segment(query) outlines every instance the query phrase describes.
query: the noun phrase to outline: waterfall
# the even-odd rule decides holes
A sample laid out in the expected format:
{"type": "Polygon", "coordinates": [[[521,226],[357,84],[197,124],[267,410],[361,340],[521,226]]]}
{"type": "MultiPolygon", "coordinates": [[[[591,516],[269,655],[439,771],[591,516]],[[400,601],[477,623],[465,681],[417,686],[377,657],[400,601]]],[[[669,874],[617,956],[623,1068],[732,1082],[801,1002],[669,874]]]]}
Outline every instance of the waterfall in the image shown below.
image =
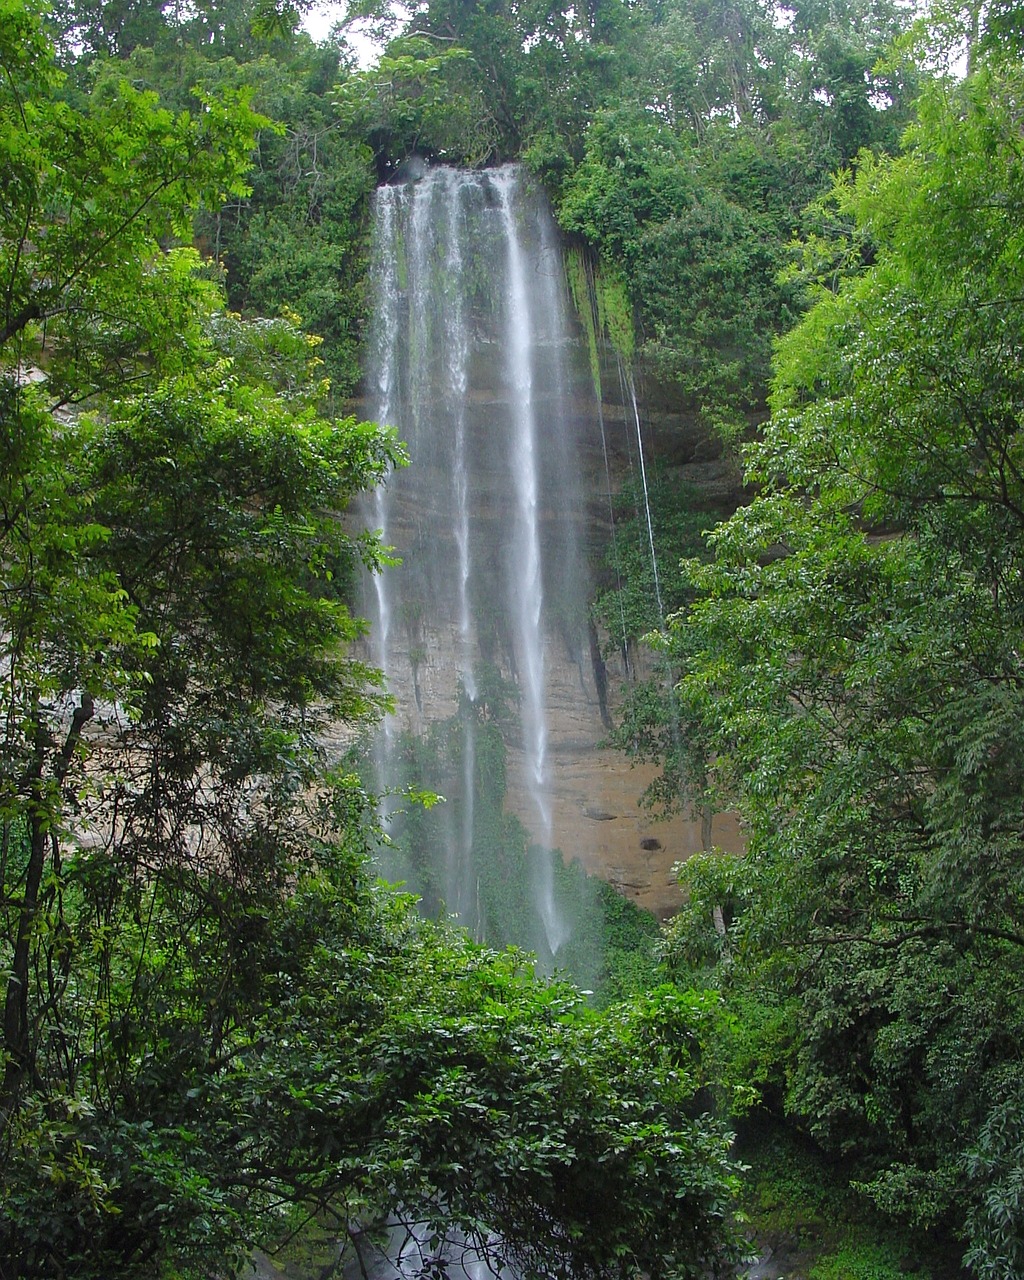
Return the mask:
{"type": "Polygon", "coordinates": [[[517,859],[529,858],[525,879],[534,923],[516,940],[553,961],[571,930],[558,901],[551,850],[556,840],[551,767],[552,687],[573,663],[579,704],[597,703],[586,683],[588,573],[579,530],[583,523],[580,447],[569,407],[587,384],[570,340],[560,248],[547,205],[518,167],[472,173],[436,167],[416,181],[380,189],[375,198],[373,239],[374,301],[367,379],[368,415],[394,428],[409,448],[410,466],[379,489],[363,512],[403,561],[377,577],[364,605],[371,621],[372,656],[385,672],[398,707],[377,747],[378,786],[430,785],[447,797],[440,818],[408,815],[393,831],[405,859],[398,869],[433,907],[443,907],[476,933],[490,933],[515,911],[517,859]]]}
{"type": "MultiPolygon", "coordinates": [[[[506,336],[509,386],[512,394],[512,476],[517,508],[514,534],[510,544],[510,570],[506,581],[517,630],[524,749],[528,787],[537,812],[541,844],[551,846],[551,815],[547,792],[547,725],[545,713],[544,646],[541,624],[543,592],[539,538],[537,434],[535,392],[532,370],[531,336],[534,330],[523,259],[513,211],[515,172],[507,168],[496,176],[503,218],[508,269],[506,336]]],[[[551,863],[543,858],[536,869],[537,902],[552,953],[556,953],[564,939],[564,928],[556,913],[551,863]]]]}

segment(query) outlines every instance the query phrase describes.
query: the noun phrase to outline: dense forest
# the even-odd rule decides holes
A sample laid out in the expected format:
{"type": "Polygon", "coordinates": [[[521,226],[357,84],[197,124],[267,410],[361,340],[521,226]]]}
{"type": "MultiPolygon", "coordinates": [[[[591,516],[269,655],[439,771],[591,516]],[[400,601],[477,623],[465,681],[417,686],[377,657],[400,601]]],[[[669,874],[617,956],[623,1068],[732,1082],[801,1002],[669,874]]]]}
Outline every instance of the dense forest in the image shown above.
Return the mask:
{"type": "Polygon", "coordinates": [[[335,1240],[358,1252],[390,1222],[411,1222],[436,1250],[454,1233],[526,1277],[726,1276],[771,1231],[819,1245],[811,1280],[1024,1276],[1024,23],[1011,4],[916,11],[888,0],[599,0],[575,6],[476,0],[353,6],[322,44],[302,31],[302,10],[265,0],[0,0],[0,876],[1,880],[0,1278],[224,1277],[244,1272],[254,1249],[306,1253],[333,1275],[335,1240]],[[745,502],[708,532],[669,483],[653,491],[668,620],[652,611],[648,563],[626,550],[626,577],[593,604],[598,621],[612,610],[672,675],[631,689],[612,732],[625,751],[660,768],[651,804],[740,814],[747,852],[698,854],[681,868],[680,908],[648,962],[598,996],[534,975],[529,955],[480,946],[374,877],[378,806],[349,762],[329,764],[323,731],[342,722],[354,737],[389,705],[380,674],[353,657],[352,577],[387,560],[387,549],[340,515],[406,458],[393,432],[349,415],[366,330],[369,198],[412,154],[467,167],[518,159],[545,188],[581,276],[580,333],[613,345],[648,388],[717,435],[743,466],[745,502]],[[379,55],[360,66],[354,30],[373,33],[379,55]]]}

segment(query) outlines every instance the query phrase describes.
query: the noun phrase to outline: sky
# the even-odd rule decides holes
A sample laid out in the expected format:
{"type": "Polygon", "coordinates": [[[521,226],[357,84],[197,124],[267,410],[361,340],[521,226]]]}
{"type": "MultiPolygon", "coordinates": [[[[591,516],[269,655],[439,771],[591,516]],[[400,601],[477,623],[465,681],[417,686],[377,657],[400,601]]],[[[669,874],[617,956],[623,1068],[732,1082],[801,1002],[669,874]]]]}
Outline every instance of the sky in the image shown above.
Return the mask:
{"type": "MultiPolygon", "coordinates": [[[[322,40],[328,35],[332,26],[344,18],[346,11],[346,7],[342,0],[331,0],[331,2],[319,4],[308,11],[301,22],[303,27],[315,40],[322,40]]],[[[355,50],[361,68],[365,68],[375,61],[380,52],[379,47],[356,27],[347,33],[349,42],[355,50]]]]}

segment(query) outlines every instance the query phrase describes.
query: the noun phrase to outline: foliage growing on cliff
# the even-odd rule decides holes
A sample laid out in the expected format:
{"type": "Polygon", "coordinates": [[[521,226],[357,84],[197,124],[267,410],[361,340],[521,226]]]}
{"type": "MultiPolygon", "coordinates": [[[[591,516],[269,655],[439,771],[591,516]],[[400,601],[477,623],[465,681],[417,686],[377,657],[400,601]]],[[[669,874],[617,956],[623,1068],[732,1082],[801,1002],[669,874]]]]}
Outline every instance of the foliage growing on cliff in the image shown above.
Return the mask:
{"type": "Polygon", "coordinates": [[[852,161],[861,148],[892,151],[907,120],[917,74],[908,59],[882,59],[908,19],[890,0],[859,0],[836,7],[801,3],[782,9],[772,4],[602,3],[580,7],[488,5],[432,0],[410,5],[401,20],[379,0],[363,0],[350,14],[388,22],[392,39],[379,66],[342,85],[344,110],[370,132],[381,172],[390,172],[411,152],[474,163],[523,157],[551,191],[560,223],[601,260],[597,278],[614,287],[616,345],[632,359],[634,333],[640,365],[713,429],[742,430],[764,413],[772,339],[791,323],[799,307],[793,286],[778,279],[786,245],[800,224],[802,207],[826,187],[830,170],[852,161]]]}

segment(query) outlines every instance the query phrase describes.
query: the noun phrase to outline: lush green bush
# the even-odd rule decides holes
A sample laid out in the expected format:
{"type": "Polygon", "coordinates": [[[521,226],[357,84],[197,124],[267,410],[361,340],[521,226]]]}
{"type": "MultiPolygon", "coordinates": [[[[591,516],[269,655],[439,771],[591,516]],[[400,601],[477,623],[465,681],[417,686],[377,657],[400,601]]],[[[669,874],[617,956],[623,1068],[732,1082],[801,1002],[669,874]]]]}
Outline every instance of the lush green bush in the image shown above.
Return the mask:
{"type": "Polygon", "coordinates": [[[809,1270],[809,1280],[898,1280],[923,1276],[921,1272],[908,1270],[894,1250],[878,1244],[847,1244],[840,1247],[835,1253],[819,1259],[809,1270]]]}
{"type": "MultiPolygon", "coordinates": [[[[398,1213],[444,1239],[457,1230],[488,1246],[490,1254],[543,1276],[698,1275],[727,1252],[727,1219],[736,1183],[727,1134],[694,1106],[703,1078],[699,1047],[710,1031],[698,1003],[667,988],[599,1018],[587,1010],[575,988],[536,981],[525,956],[476,948],[459,932],[422,921],[406,900],[374,884],[356,855],[323,842],[289,891],[240,908],[215,877],[198,876],[188,885],[163,878],[107,913],[102,974],[93,950],[73,943],[90,933],[97,868],[74,864],[65,912],[68,993],[50,1051],[80,1040],[76,1077],[57,1088],[56,1072],[44,1056],[50,1089],[32,1094],[4,1135],[6,1201],[0,1220],[0,1260],[18,1276],[141,1276],[168,1262],[185,1274],[242,1262],[253,1244],[272,1250],[313,1212],[343,1244],[369,1238],[375,1225],[398,1213]],[[181,912],[193,904],[184,935],[181,912]]],[[[352,818],[359,794],[348,781],[337,796],[352,818]]]]}
{"type": "Polygon", "coordinates": [[[861,158],[857,174],[837,178],[829,233],[809,244],[804,262],[816,305],[779,347],[772,420],[745,455],[757,498],[712,534],[713,561],[688,561],[683,570],[694,598],[670,623],[679,702],[705,733],[711,791],[740,810],[751,836],[746,859],[695,863],[685,871],[692,895],[670,943],[678,977],[711,963],[732,1009],[752,1033],[736,1042],[775,1100],[829,1152],[845,1158],[856,1185],[901,1223],[962,1232],[975,1270],[1012,1275],[1019,1218],[1019,1131],[1011,1119],[1017,1094],[1024,939],[1021,935],[1022,724],[1017,654],[1024,620],[1020,406],[1024,400],[1015,334],[1020,328],[1021,167],[1016,124],[1020,61],[995,55],[964,81],[929,90],[899,160],[861,158]],[[727,924],[724,936],[712,926],[715,906],[727,924]]]}

